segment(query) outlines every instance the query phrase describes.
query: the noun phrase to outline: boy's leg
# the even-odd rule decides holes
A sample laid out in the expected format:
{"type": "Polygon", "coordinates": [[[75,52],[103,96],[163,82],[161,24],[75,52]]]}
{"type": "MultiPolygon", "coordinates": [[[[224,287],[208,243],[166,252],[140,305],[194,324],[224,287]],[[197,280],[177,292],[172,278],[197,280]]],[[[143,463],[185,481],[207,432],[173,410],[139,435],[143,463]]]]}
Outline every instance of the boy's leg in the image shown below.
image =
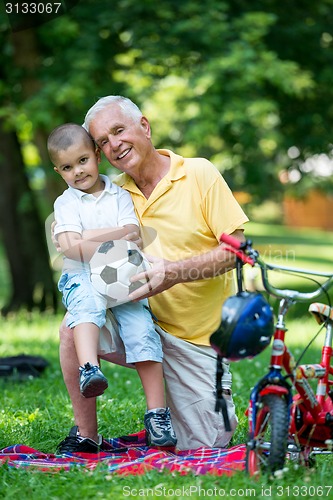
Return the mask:
{"type": "Polygon", "coordinates": [[[143,306],[147,304],[147,300],[136,303],[124,304],[113,309],[114,314],[118,321],[120,333],[124,343],[126,352],[126,361],[129,363],[134,363],[142,382],[146,397],[148,411],[147,409],[144,418],[144,423],[147,434],[148,443],[154,446],[176,446],[177,440],[172,424],[170,412],[169,408],[165,408],[164,384],[162,362],[163,355],[160,337],[157,333],[149,311],[143,306]]]}
{"type": "Polygon", "coordinates": [[[105,298],[96,292],[91,283],[89,274],[86,271],[78,274],[64,274],[59,286],[62,290],[63,296],[63,301],[68,311],[67,321],[67,325],[73,329],[74,342],[79,363],[79,377],[80,391],[83,396],[87,398],[95,397],[101,395],[108,386],[107,380],[99,369],[98,351],[100,330],[105,324],[106,306],[105,298]]]}
{"type": "MultiPolygon", "coordinates": [[[[98,442],[98,428],[97,423],[96,400],[95,398],[86,399],[81,395],[78,382],[79,363],[77,357],[74,342],[72,330],[66,326],[66,319],[64,318],[60,326],[59,334],[60,340],[60,362],[64,380],[72,405],[74,417],[74,421],[79,430],[81,436],[86,437],[98,442]]],[[[109,333],[113,339],[112,345],[117,346],[117,351],[108,354],[104,353],[101,357],[110,362],[131,368],[135,367],[132,365],[127,365],[125,361],[125,355],[121,340],[115,337],[119,335],[114,329],[109,333]]]]}
{"type": "Polygon", "coordinates": [[[79,363],[82,366],[88,362],[92,365],[98,365],[99,363],[97,352],[99,343],[100,329],[96,324],[92,323],[82,323],[76,325],[73,330],[74,338],[74,342],[79,363]]]}
{"type": "Polygon", "coordinates": [[[157,333],[150,313],[145,306],[148,302],[147,300],[143,301],[126,303],[111,309],[118,323],[119,329],[119,333],[124,343],[127,363],[136,363],[149,360],[161,363],[163,358],[162,346],[159,334],[157,333]]]}
{"type": "Polygon", "coordinates": [[[231,393],[231,376],[228,365],[224,364],[225,372],[222,381],[232,431],[226,433],[221,413],[215,412],[216,353],[212,348],[204,346],[198,346],[174,337],[157,327],[161,337],[164,355],[163,366],[166,385],[166,396],[167,404],[171,410],[173,424],[178,440],[178,448],[183,449],[194,449],[202,446],[213,447],[224,447],[228,444],[237,425],[237,419],[231,393]]]}
{"type": "Polygon", "coordinates": [[[172,447],[177,444],[177,438],[172,423],[170,409],[165,407],[164,382],[162,364],[155,362],[148,361],[136,363],[136,367],[142,383],[146,398],[147,406],[147,410],[144,416],[144,422],[148,444],[155,446],[172,447]]]}
{"type": "Polygon", "coordinates": [[[142,383],[146,398],[147,409],[149,410],[157,408],[165,408],[164,380],[163,375],[162,363],[155,362],[151,361],[145,361],[143,362],[139,362],[135,364],[138,373],[142,383]]]}

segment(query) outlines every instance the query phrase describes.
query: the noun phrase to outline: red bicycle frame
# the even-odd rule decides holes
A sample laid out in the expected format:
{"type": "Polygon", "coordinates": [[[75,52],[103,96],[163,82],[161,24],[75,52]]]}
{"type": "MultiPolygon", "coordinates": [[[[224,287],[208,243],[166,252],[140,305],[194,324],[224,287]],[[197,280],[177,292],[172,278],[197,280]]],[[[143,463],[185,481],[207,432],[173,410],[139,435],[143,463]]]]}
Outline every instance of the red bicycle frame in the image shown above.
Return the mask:
{"type": "MultiPolygon", "coordinates": [[[[333,392],[329,392],[333,382],[329,377],[333,375],[333,368],[331,364],[332,352],[333,320],[328,321],[326,329],[326,335],[319,364],[304,364],[296,366],[295,360],[285,343],[286,327],[284,319],[291,305],[298,301],[303,302],[310,302],[331,286],[333,282],[332,274],[320,273],[266,264],[260,257],[257,251],[253,250],[250,241],[242,242],[228,235],[223,234],[219,240],[228,245],[227,249],[238,257],[243,263],[247,263],[252,266],[259,265],[263,284],[267,292],[272,295],[280,298],[279,311],[272,344],[269,371],[255,386],[251,392],[247,413],[249,425],[249,436],[248,449],[255,450],[257,445],[255,439],[258,432],[257,425],[257,414],[260,402],[264,396],[273,394],[285,399],[287,405],[289,417],[289,435],[293,437],[296,444],[305,448],[319,447],[323,448],[327,446],[327,440],[332,440],[333,430],[333,392]],[[267,270],[280,270],[319,275],[328,277],[327,281],[314,292],[304,293],[294,290],[282,290],[275,287],[268,281],[267,270]],[[316,394],[308,381],[318,379],[316,394]],[[294,388],[296,395],[291,396],[294,388]]],[[[267,445],[262,445],[263,450],[267,445]]]]}

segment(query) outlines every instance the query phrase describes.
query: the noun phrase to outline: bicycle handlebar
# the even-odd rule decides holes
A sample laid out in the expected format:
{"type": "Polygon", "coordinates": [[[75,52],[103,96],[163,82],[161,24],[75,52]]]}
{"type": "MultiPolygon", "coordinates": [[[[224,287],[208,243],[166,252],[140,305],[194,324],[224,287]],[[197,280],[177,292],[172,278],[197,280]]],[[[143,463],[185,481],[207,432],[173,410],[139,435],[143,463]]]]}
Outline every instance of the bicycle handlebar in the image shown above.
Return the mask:
{"type": "Polygon", "coordinates": [[[241,247],[246,245],[246,242],[242,243],[242,242],[232,236],[225,233],[222,233],[220,237],[220,241],[232,247],[237,250],[241,249],[241,247]]]}
{"type": "Polygon", "coordinates": [[[235,255],[241,259],[244,263],[247,263],[254,267],[255,261],[252,257],[253,256],[246,255],[243,250],[245,249],[249,242],[248,241],[242,242],[235,238],[231,236],[224,233],[223,232],[220,238],[220,241],[227,244],[235,255]]]}
{"type": "Polygon", "coordinates": [[[270,294],[280,298],[284,298],[301,302],[308,302],[313,300],[320,296],[323,292],[328,290],[333,284],[333,275],[328,273],[324,273],[313,271],[309,271],[296,268],[287,267],[268,264],[261,258],[258,251],[252,248],[252,242],[249,240],[242,242],[232,236],[223,233],[220,237],[220,241],[227,245],[227,249],[233,253],[245,263],[250,264],[253,268],[256,264],[260,267],[262,280],[265,290],[270,294]],[[268,281],[267,270],[287,271],[302,274],[314,275],[324,277],[328,277],[328,279],[313,292],[300,292],[296,290],[286,289],[280,289],[275,287],[268,281]]]}

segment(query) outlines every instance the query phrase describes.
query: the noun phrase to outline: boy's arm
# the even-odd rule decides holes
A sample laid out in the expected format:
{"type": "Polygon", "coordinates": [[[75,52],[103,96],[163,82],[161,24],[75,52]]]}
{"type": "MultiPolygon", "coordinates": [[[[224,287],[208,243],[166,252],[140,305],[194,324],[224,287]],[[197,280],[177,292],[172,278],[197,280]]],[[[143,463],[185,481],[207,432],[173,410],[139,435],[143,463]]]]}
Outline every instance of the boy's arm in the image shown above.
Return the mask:
{"type": "Polygon", "coordinates": [[[138,239],[140,236],[140,230],[138,226],[134,224],[129,224],[121,227],[110,228],[103,228],[84,230],[82,234],[82,239],[100,243],[105,241],[122,239],[131,234],[131,233],[135,233],[138,239]]]}
{"type": "Polygon", "coordinates": [[[58,234],[56,238],[61,251],[67,258],[83,262],[89,262],[89,261],[97,248],[100,244],[100,242],[89,241],[87,240],[83,240],[81,234],[74,232],[64,232],[58,234]]]}
{"type": "Polygon", "coordinates": [[[106,241],[114,240],[119,239],[124,239],[135,243],[142,251],[143,247],[142,239],[140,234],[140,230],[138,226],[134,224],[128,224],[121,227],[113,228],[103,228],[87,230],[83,231],[82,237],[84,240],[88,239],[91,241],[97,241],[100,243],[106,241]]]}
{"type": "Polygon", "coordinates": [[[58,233],[57,240],[61,250],[66,257],[75,260],[83,262],[89,262],[92,256],[100,244],[105,241],[122,239],[131,234],[134,233],[139,236],[139,227],[133,224],[129,224],[122,227],[98,229],[94,230],[88,230],[84,231],[82,237],[80,233],[72,232],[68,232],[58,233]]]}

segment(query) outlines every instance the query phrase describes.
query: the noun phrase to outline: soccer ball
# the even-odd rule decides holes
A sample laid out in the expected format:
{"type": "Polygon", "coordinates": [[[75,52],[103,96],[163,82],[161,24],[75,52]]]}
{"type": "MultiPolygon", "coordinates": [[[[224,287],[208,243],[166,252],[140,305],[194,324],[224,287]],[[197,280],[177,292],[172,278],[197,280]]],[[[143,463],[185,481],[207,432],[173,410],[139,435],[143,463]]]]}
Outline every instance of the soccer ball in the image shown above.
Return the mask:
{"type": "Polygon", "coordinates": [[[112,240],[103,243],[98,247],[90,260],[91,281],[96,290],[104,296],[107,300],[107,307],[113,307],[128,302],[128,295],[146,283],[147,281],[143,280],[133,283],[129,282],[131,277],[147,270],[151,267],[147,259],[145,258],[136,244],[132,242],[124,240],[112,240]]]}

